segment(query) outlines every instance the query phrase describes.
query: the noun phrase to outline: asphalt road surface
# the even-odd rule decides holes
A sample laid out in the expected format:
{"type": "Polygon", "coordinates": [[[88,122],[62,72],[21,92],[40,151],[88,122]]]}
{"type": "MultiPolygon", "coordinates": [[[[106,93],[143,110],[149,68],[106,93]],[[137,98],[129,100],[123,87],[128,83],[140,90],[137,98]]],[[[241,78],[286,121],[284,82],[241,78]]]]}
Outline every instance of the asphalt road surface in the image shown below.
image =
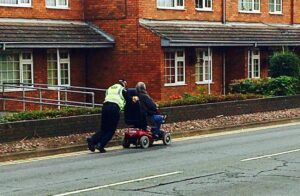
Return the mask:
{"type": "Polygon", "coordinates": [[[109,150],[106,154],[83,152],[14,162],[0,163],[0,195],[113,195],[127,196],[132,195],[142,196],[158,195],[240,195],[300,195],[300,122],[284,125],[236,131],[232,133],[220,134],[181,139],[173,142],[171,146],[164,146],[160,144],[145,150],[137,148],[109,150]]]}

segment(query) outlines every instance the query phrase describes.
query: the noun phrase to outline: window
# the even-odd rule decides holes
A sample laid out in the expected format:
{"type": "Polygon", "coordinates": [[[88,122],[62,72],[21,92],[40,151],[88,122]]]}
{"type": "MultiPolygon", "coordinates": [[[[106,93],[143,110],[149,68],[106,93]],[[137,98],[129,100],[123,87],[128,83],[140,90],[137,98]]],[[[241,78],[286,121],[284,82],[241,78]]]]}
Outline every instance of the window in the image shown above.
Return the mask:
{"type": "Polygon", "coordinates": [[[239,11],[244,12],[260,12],[260,0],[239,0],[239,11]]]}
{"type": "Polygon", "coordinates": [[[184,9],[184,0],[157,0],[157,6],[158,8],[177,9],[184,9]]]}
{"type": "Polygon", "coordinates": [[[165,80],[165,84],[166,86],[171,85],[181,85],[185,84],[185,54],[184,50],[169,50],[165,52],[165,76],[164,74],[165,80]]]}
{"type": "Polygon", "coordinates": [[[70,84],[70,56],[68,51],[62,50],[56,49],[58,50],[49,50],[47,54],[47,59],[48,79],[48,84],[51,85],[64,85],[69,86],[70,84]]]}
{"type": "Polygon", "coordinates": [[[212,55],[211,48],[207,48],[199,49],[201,48],[197,49],[196,50],[196,58],[197,60],[195,66],[195,75],[196,83],[207,83],[212,82],[212,55]]]}
{"type": "Polygon", "coordinates": [[[248,52],[248,78],[260,78],[260,53],[259,49],[255,48],[256,49],[249,49],[248,52]]]}
{"type": "Polygon", "coordinates": [[[46,0],[46,7],[51,8],[68,8],[68,0],[46,0]]]}
{"type": "Polygon", "coordinates": [[[31,5],[31,0],[0,0],[0,6],[14,6],[19,7],[17,6],[24,7],[30,7],[31,5]]]}
{"type": "Polygon", "coordinates": [[[269,11],[270,13],[281,14],[282,12],[282,0],[269,0],[269,11]]]}
{"type": "Polygon", "coordinates": [[[1,53],[0,56],[0,84],[7,83],[21,83],[32,84],[33,82],[33,63],[32,54],[33,53],[29,52],[7,51],[9,52],[1,53]]]}
{"type": "Polygon", "coordinates": [[[201,10],[207,10],[211,11],[212,9],[212,0],[196,0],[196,9],[201,10]]]}

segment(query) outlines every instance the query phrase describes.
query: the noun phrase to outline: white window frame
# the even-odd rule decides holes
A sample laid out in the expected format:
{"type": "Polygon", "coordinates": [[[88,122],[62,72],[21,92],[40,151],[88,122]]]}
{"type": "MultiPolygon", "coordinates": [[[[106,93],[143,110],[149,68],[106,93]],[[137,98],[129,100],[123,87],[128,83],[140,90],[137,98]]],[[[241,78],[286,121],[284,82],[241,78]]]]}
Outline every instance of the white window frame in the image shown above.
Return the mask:
{"type": "MultiPolygon", "coordinates": [[[[57,58],[57,65],[56,63],[57,69],[57,85],[60,86],[70,86],[71,84],[71,78],[70,73],[71,75],[70,64],[70,52],[71,51],[58,49],[54,50],[51,49],[47,51],[47,54],[50,53],[56,52],[57,58]],[[66,84],[62,85],[61,82],[61,64],[68,64],[68,84],[66,84]],[[60,56],[60,52],[67,52],[68,54],[68,58],[66,59],[61,59],[60,56]]],[[[53,85],[48,83],[48,61],[47,64],[47,84],[51,85],[53,85]]],[[[48,88],[56,88],[51,86],[48,88]]]]}
{"type": "Polygon", "coordinates": [[[195,2],[196,10],[201,11],[213,11],[213,0],[196,0],[195,2]],[[202,1],[203,7],[204,8],[197,7],[198,1],[202,1]],[[209,7],[205,4],[208,3],[205,1],[211,1],[211,7],[209,7]]]}
{"type": "Polygon", "coordinates": [[[165,60],[165,56],[164,59],[164,86],[177,86],[186,85],[185,80],[186,82],[185,69],[186,71],[185,64],[185,50],[183,49],[169,49],[165,51],[168,52],[173,52],[175,53],[175,57],[174,62],[175,60],[175,65],[174,70],[175,68],[175,73],[174,78],[175,76],[175,82],[173,83],[166,83],[166,70],[165,65],[166,67],[165,60]],[[178,64],[179,62],[183,62],[183,81],[178,81],[178,64]],[[183,53],[183,57],[178,57],[178,52],[182,52],[183,53]]]}
{"type": "Polygon", "coordinates": [[[54,0],[55,2],[55,6],[47,5],[47,0],[45,0],[46,8],[55,9],[68,9],[69,7],[69,0],[66,1],[67,4],[65,5],[59,5],[59,0],[54,0]]]}
{"type": "Polygon", "coordinates": [[[260,78],[261,63],[260,56],[260,52],[259,48],[252,48],[248,49],[248,78],[260,78]],[[254,75],[255,68],[254,64],[255,60],[258,60],[258,76],[254,75]],[[254,55],[254,51],[257,51],[258,53],[259,54],[254,55]]]}
{"type": "Polygon", "coordinates": [[[31,0],[29,0],[29,3],[22,3],[21,0],[17,0],[17,4],[12,4],[0,3],[0,6],[15,7],[31,7],[32,6],[31,2],[33,1],[31,0]]]}
{"type": "MultiPolygon", "coordinates": [[[[14,53],[18,53],[19,59],[19,73],[20,83],[24,83],[24,73],[23,66],[26,64],[30,64],[31,83],[33,84],[34,82],[34,73],[33,58],[33,54],[31,50],[26,50],[22,51],[8,51],[14,53]],[[23,53],[29,53],[31,55],[31,59],[23,59],[23,53]]],[[[21,88],[12,87],[10,88],[5,88],[5,92],[20,91],[24,90],[21,88]]],[[[0,91],[2,92],[2,87],[0,91]]],[[[32,86],[31,84],[30,86],[32,86]]]]}
{"type": "Polygon", "coordinates": [[[261,5],[260,7],[261,3],[260,0],[258,0],[258,4],[259,6],[258,10],[253,9],[255,8],[255,0],[251,0],[252,2],[251,1],[252,5],[251,3],[252,7],[252,10],[243,10],[242,7],[242,2],[247,0],[238,0],[239,5],[238,6],[239,12],[244,13],[260,13],[260,9],[261,5]]]}
{"type": "Polygon", "coordinates": [[[163,6],[159,6],[159,0],[157,0],[157,8],[160,9],[169,9],[180,10],[184,10],[185,4],[185,0],[181,0],[183,1],[183,5],[182,6],[178,5],[178,1],[177,3],[178,0],[173,0],[174,4],[174,7],[163,6]]]}
{"type": "Polygon", "coordinates": [[[282,14],[283,6],[282,4],[282,0],[280,0],[280,11],[277,10],[277,5],[276,7],[277,3],[276,1],[278,0],[269,0],[269,13],[272,14],[282,14]],[[272,6],[274,10],[275,11],[271,11],[271,1],[273,1],[273,6],[272,6]]]}
{"type": "Polygon", "coordinates": [[[212,68],[213,62],[212,63],[213,57],[212,50],[209,46],[208,48],[197,48],[196,51],[196,57],[197,61],[195,65],[195,78],[196,84],[208,84],[213,82],[213,66],[212,68]],[[196,72],[197,74],[196,69],[199,69],[199,75],[200,73],[200,67],[202,66],[203,67],[203,73],[202,71],[203,76],[203,80],[201,81],[197,81],[196,72]],[[208,70],[206,70],[205,63],[205,61],[207,61],[209,62],[209,66],[208,70]],[[208,56],[204,55],[206,54],[202,52],[205,51],[207,50],[208,54],[208,56]],[[203,59],[202,65],[199,63],[201,58],[203,59]],[[206,79],[205,77],[207,73],[209,78],[210,79],[206,79]],[[202,57],[201,56],[200,58],[201,52],[203,56],[202,57]]]}

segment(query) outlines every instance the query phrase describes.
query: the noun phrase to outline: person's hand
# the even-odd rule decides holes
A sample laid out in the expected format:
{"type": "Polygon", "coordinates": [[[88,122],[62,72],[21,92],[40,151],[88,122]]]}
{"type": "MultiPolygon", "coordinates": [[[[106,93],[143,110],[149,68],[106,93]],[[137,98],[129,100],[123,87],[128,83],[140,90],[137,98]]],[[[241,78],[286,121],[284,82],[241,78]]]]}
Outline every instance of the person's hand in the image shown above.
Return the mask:
{"type": "Polygon", "coordinates": [[[133,96],[132,99],[132,100],[135,104],[138,100],[139,102],[139,100],[138,96],[133,96]]]}

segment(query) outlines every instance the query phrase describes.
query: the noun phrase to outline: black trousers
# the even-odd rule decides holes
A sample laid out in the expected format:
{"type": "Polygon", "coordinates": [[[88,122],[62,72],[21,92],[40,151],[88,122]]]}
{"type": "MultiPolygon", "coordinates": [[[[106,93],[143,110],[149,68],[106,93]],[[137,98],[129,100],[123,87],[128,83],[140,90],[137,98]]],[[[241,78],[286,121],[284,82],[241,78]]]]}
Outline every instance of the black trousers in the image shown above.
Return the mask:
{"type": "Polygon", "coordinates": [[[120,110],[118,105],[114,103],[108,103],[104,103],[104,104],[102,108],[101,127],[101,130],[97,131],[92,137],[92,142],[93,140],[94,144],[100,144],[100,147],[104,148],[107,144],[112,138],[117,128],[118,123],[120,118],[120,110]]]}

